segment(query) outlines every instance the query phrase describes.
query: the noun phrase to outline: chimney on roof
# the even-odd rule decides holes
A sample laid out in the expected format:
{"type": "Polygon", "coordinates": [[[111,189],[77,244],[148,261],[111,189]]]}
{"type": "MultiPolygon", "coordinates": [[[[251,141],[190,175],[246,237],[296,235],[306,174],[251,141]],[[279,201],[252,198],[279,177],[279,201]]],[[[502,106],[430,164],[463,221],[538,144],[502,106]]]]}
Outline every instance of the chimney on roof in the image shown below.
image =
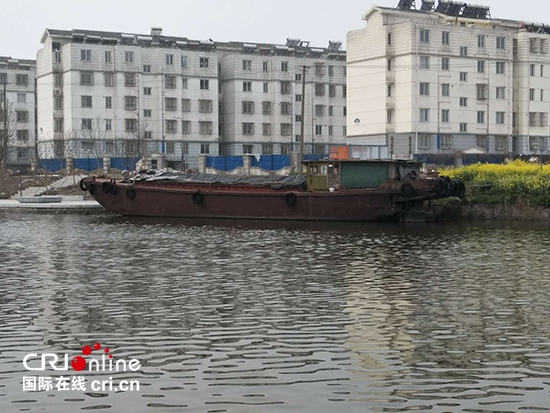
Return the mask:
{"type": "Polygon", "coordinates": [[[163,31],[162,27],[152,27],[151,30],[151,36],[161,36],[163,31]]]}

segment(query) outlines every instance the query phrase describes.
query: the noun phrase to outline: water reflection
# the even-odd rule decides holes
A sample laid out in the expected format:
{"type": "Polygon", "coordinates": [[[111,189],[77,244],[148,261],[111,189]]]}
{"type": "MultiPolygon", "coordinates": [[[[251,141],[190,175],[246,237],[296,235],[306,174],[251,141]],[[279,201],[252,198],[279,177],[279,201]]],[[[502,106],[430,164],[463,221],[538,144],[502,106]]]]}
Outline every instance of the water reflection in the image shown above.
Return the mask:
{"type": "Polygon", "coordinates": [[[0,326],[0,410],[69,411],[92,408],[122,411],[293,411],[398,411],[430,409],[434,411],[507,411],[545,409],[550,405],[550,326],[546,320],[550,303],[546,254],[550,243],[549,229],[538,225],[441,224],[433,225],[281,223],[242,221],[170,221],[99,216],[0,215],[0,326]],[[77,354],[83,345],[98,341],[108,344],[117,358],[138,358],[144,366],[141,372],[112,374],[115,379],[132,377],[141,381],[140,393],[90,392],[22,392],[23,355],[32,351],[77,354]]]}

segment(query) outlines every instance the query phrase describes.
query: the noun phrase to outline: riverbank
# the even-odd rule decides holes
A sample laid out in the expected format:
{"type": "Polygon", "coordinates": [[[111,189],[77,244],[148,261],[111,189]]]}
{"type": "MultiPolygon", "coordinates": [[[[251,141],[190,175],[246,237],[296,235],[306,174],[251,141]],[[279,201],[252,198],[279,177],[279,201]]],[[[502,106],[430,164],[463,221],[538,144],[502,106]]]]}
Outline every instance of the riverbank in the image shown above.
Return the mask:
{"type": "Polygon", "coordinates": [[[467,188],[465,201],[451,200],[443,200],[435,204],[439,207],[445,209],[445,215],[456,218],[490,220],[523,220],[550,221],[550,165],[545,165],[518,160],[503,164],[478,164],[457,168],[448,169],[441,171],[441,175],[463,180],[467,188]]]}

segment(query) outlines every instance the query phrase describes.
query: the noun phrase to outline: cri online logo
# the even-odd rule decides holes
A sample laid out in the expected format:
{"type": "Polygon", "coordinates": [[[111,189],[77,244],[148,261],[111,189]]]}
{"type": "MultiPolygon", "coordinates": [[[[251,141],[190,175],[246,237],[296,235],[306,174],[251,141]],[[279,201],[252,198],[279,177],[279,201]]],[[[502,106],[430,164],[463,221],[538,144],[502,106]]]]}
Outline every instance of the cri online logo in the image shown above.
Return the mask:
{"type": "MultiPolygon", "coordinates": [[[[141,368],[140,363],[137,359],[132,359],[128,362],[122,359],[117,360],[113,367],[112,354],[109,354],[109,348],[105,348],[102,355],[102,363],[96,359],[92,359],[89,364],[89,371],[126,371],[127,368],[132,371],[137,371],[141,368]],[[110,360],[105,359],[107,354],[110,360]]],[[[28,360],[39,355],[35,353],[30,353],[25,356],[23,360],[23,365],[27,370],[36,371],[44,371],[46,368],[46,364],[49,364],[53,370],[61,370],[66,371],[69,369],[68,364],[68,354],[64,354],[64,362],[61,366],[57,366],[58,358],[57,354],[51,353],[43,353],[41,356],[41,367],[29,367],[28,360]]],[[[72,368],[77,371],[81,371],[85,369],[87,364],[83,356],[76,356],[71,361],[72,368]]],[[[87,345],[82,348],[82,352],[86,357],[92,353],[92,347],[87,345]]],[[[95,342],[93,349],[98,351],[101,350],[101,345],[95,342]]]]}

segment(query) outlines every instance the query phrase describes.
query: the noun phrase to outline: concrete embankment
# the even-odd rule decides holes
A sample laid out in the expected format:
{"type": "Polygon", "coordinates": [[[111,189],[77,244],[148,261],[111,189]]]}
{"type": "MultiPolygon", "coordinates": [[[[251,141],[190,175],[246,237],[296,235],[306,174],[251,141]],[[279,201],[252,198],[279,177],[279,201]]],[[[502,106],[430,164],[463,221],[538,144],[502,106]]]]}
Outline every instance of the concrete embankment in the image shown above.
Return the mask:
{"type": "Polygon", "coordinates": [[[550,208],[546,208],[539,206],[533,206],[526,203],[519,202],[510,205],[505,203],[499,204],[484,204],[463,202],[457,201],[436,202],[433,206],[436,216],[451,219],[474,220],[499,220],[522,221],[550,221],[550,208]]]}
{"type": "Polygon", "coordinates": [[[18,200],[0,200],[0,212],[5,213],[13,212],[18,213],[24,212],[25,213],[105,213],[107,212],[100,204],[95,201],[89,201],[70,199],[73,198],[82,198],[80,197],[63,197],[62,201],[54,202],[21,202],[18,200]]]}

